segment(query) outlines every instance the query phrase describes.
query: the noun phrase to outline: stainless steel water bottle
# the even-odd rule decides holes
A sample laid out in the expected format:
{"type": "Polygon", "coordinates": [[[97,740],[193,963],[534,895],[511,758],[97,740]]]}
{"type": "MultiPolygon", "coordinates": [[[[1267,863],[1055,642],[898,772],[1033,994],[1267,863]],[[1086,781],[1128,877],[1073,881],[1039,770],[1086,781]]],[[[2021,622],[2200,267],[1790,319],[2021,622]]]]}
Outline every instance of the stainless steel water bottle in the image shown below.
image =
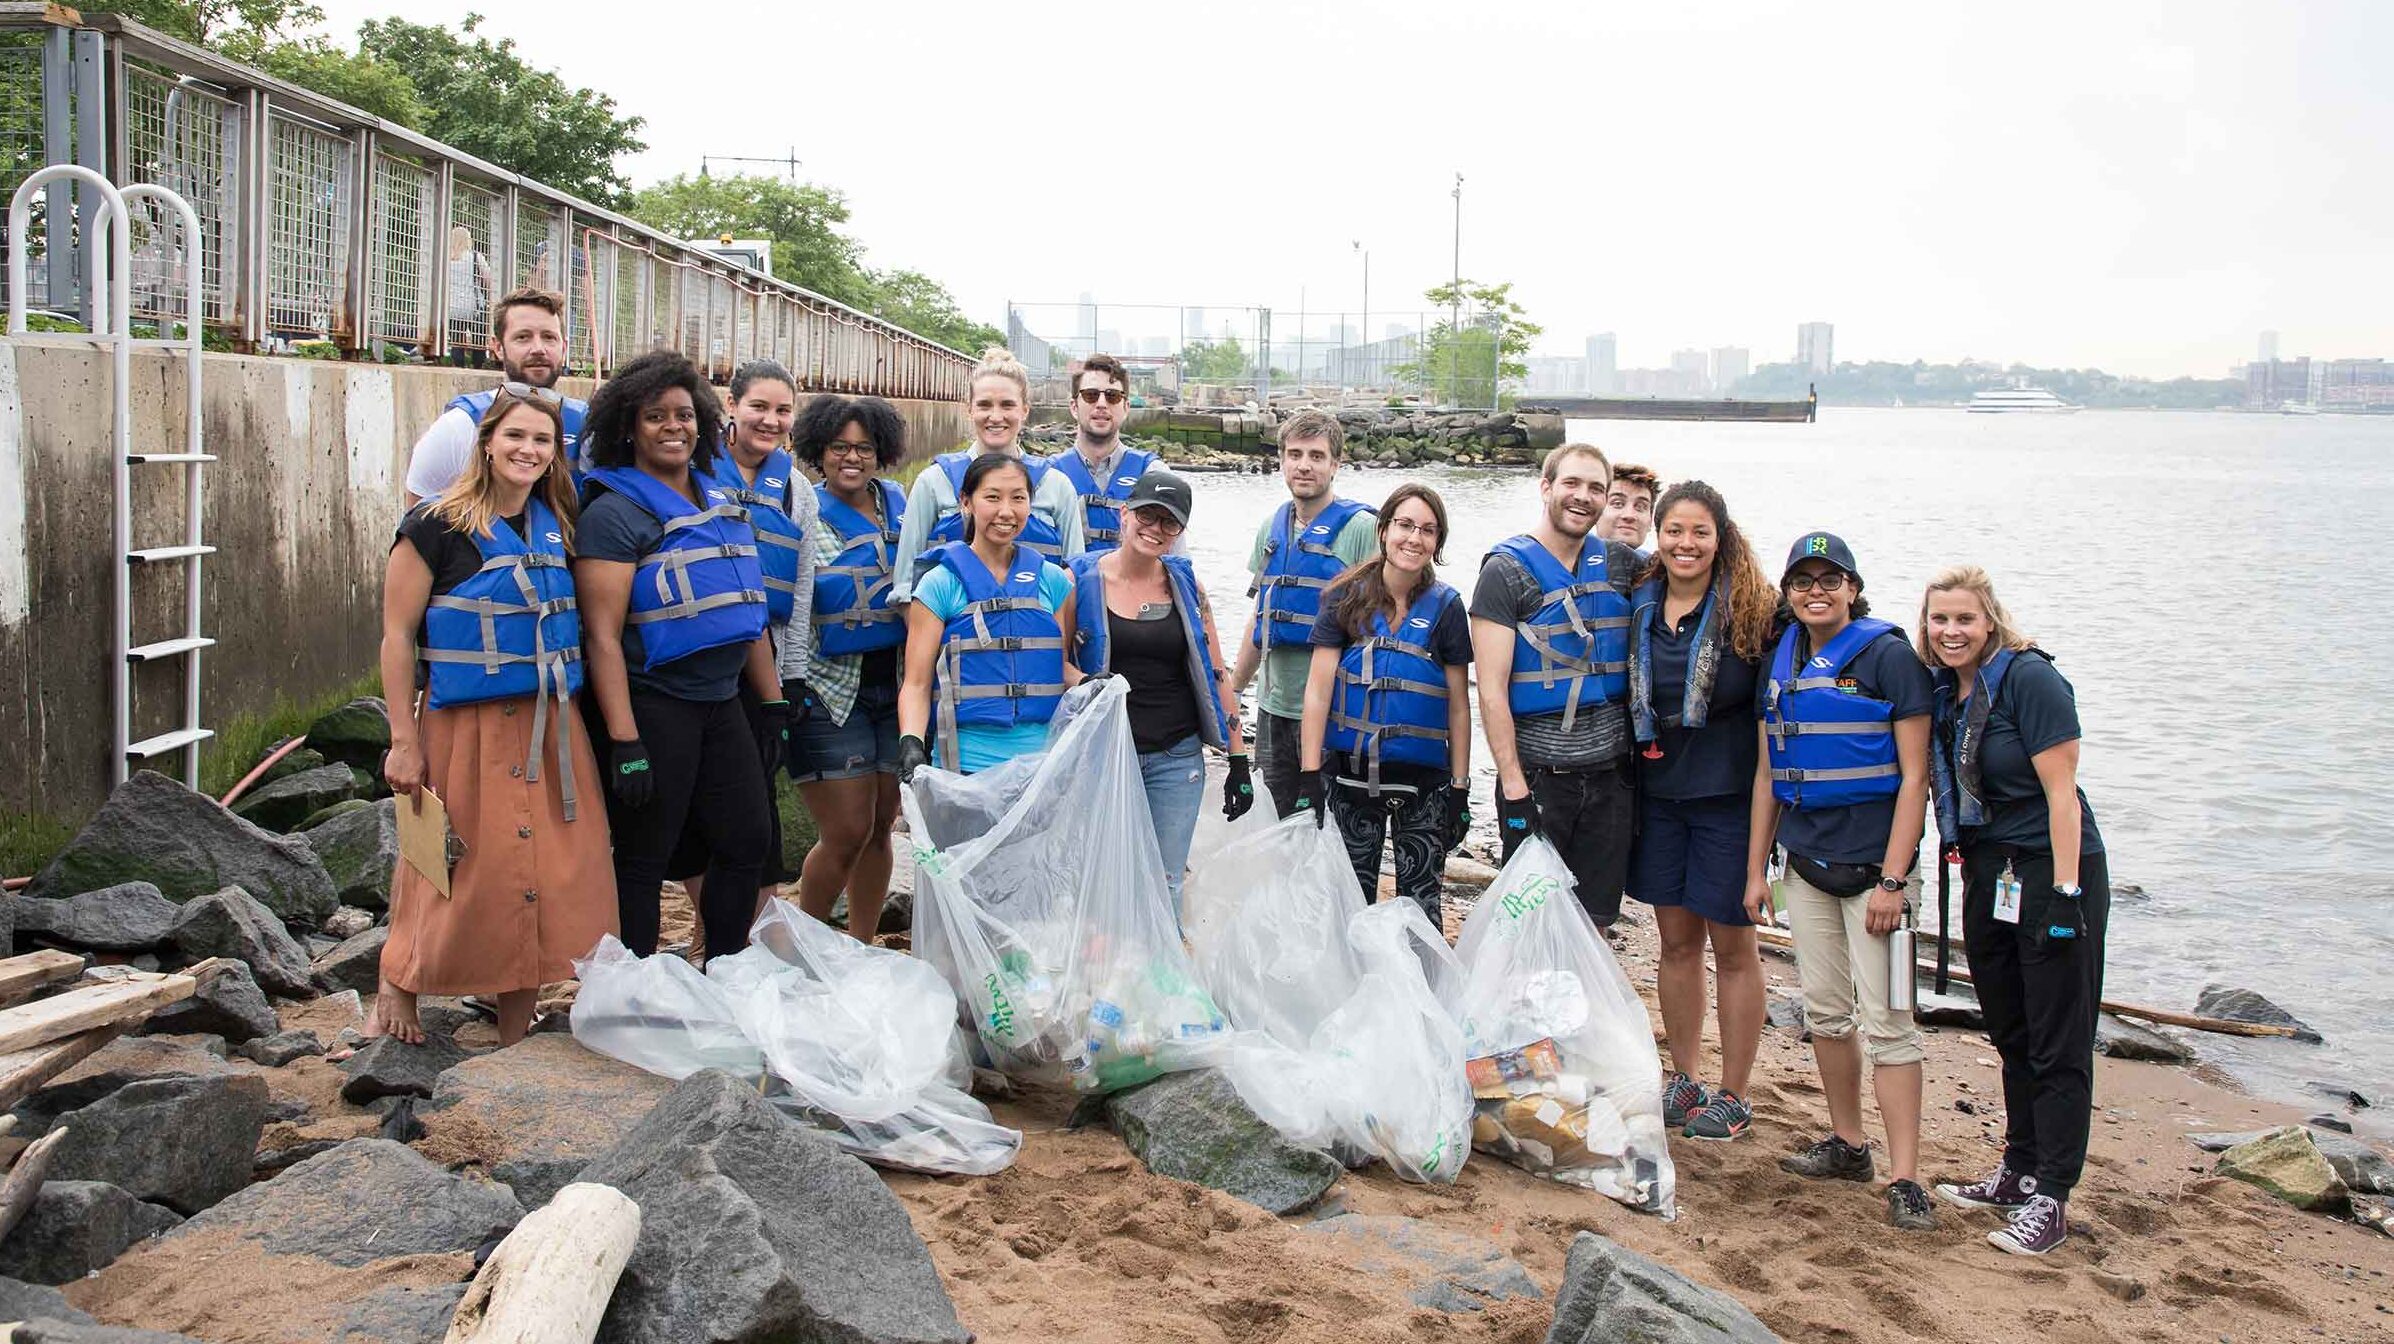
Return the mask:
{"type": "Polygon", "coordinates": [[[1916,927],[1913,905],[1907,900],[1904,907],[1902,924],[1888,935],[1889,959],[1889,1006],[1894,1012],[1911,1013],[1916,1007],[1916,927]]]}

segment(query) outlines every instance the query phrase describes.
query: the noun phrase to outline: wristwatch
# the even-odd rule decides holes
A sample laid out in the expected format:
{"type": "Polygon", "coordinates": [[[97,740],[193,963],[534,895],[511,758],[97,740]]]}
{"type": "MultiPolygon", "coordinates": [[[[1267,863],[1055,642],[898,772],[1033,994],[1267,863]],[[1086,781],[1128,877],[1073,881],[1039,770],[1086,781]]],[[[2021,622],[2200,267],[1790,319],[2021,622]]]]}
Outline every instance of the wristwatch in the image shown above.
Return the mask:
{"type": "Polygon", "coordinates": [[[1906,889],[1907,883],[1905,878],[1896,876],[1882,875],[1878,880],[1877,885],[1879,889],[1891,893],[1901,893],[1906,889]]]}
{"type": "Polygon", "coordinates": [[[2080,886],[2056,883],[2052,888],[2055,894],[2073,900],[2077,900],[2083,898],[2083,890],[2080,886]]]}

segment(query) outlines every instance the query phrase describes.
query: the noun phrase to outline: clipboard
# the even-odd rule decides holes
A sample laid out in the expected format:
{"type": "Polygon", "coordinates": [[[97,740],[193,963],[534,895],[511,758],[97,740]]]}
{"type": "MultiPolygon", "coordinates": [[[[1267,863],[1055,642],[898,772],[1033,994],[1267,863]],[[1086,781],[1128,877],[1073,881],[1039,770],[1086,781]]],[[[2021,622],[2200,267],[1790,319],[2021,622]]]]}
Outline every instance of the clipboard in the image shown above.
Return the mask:
{"type": "Polygon", "coordinates": [[[412,797],[399,797],[395,807],[399,848],[402,860],[423,876],[444,899],[451,897],[452,836],[445,804],[429,786],[419,786],[412,797]]]}

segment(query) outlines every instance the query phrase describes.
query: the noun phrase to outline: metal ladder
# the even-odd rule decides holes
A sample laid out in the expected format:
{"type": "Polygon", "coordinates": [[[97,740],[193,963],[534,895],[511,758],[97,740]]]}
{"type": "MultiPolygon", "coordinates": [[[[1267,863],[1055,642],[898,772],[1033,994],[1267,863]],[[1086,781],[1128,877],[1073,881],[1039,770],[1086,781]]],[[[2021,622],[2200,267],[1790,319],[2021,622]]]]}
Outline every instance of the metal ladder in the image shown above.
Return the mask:
{"type": "Polygon", "coordinates": [[[202,560],[217,550],[203,539],[203,466],[218,459],[202,450],[202,241],[198,215],[182,196],[164,187],[141,183],[120,190],[94,169],[55,163],[32,173],[13,194],[8,217],[8,334],[26,334],[27,251],[33,196],[50,183],[75,182],[101,202],[81,229],[82,245],[96,249],[88,304],[91,339],[108,347],[113,360],[113,550],[114,637],[111,669],[113,741],[111,784],[123,783],[134,763],[181,751],[186,784],[199,788],[199,747],[215,733],[200,723],[201,652],[217,642],[202,632],[202,560]],[[173,255],[181,256],[187,282],[182,336],[136,338],[132,333],[132,199],[158,202],[177,226],[173,255]],[[186,354],[186,444],[179,452],[147,453],[134,451],[130,407],[131,353],[136,346],[182,349],[186,354]],[[185,527],[181,544],[139,548],[132,545],[132,467],[174,464],[185,468],[185,527]],[[135,567],[180,563],[186,567],[184,630],[177,636],[136,645],[132,641],[131,577],[135,567]],[[177,659],[183,662],[183,701],[180,727],[137,741],[131,740],[131,680],[134,667],[177,659]]]}

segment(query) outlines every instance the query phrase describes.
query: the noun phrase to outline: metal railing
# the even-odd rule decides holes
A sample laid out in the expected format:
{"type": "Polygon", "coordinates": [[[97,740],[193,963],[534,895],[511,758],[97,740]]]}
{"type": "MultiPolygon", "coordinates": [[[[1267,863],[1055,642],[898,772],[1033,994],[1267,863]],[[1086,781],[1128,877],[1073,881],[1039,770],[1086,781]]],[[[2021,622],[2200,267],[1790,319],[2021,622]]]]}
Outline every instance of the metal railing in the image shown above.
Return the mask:
{"type": "MultiPolygon", "coordinates": [[[[651,348],[676,348],[721,382],[745,358],[773,357],[791,368],[806,389],[938,400],[961,399],[971,358],[824,296],[699,250],[626,217],[131,21],[8,0],[0,3],[0,199],[46,163],[77,163],[122,184],[162,185],[189,201],[202,225],[194,245],[150,202],[133,204],[132,313],[163,328],[182,320],[185,277],[197,267],[205,327],[238,348],[270,352],[317,340],[358,358],[478,360],[494,299],[523,284],[563,293],[572,368],[602,377],[651,348]]],[[[29,231],[26,297],[31,307],[88,323],[93,259],[84,255],[83,224],[98,204],[70,182],[50,183],[29,231]]]]}

